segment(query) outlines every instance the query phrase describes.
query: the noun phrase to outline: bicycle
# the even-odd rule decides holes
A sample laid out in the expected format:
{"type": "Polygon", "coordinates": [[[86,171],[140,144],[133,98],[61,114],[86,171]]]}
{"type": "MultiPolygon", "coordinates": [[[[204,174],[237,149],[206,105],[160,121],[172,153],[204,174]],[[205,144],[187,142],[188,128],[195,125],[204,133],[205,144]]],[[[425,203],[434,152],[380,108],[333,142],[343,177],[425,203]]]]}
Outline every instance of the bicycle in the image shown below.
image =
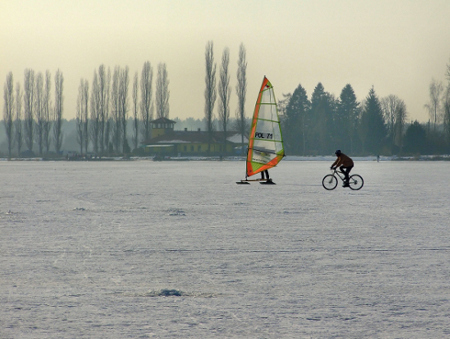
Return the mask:
{"type": "MultiPolygon", "coordinates": [[[[345,176],[343,172],[339,171],[335,168],[333,169],[332,170],[332,174],[325,175],[322,181],[322,183],[323,187],[327,190],[332,190],[336,188],[338,183],[338,178],[340,178],[344,183],[345,176]]],[[[361,176],[357,174],[354,174],[349,177],[349,188],[353,190],[358,190],[362,188],[364,184],[364,180],[361,176]]]]}

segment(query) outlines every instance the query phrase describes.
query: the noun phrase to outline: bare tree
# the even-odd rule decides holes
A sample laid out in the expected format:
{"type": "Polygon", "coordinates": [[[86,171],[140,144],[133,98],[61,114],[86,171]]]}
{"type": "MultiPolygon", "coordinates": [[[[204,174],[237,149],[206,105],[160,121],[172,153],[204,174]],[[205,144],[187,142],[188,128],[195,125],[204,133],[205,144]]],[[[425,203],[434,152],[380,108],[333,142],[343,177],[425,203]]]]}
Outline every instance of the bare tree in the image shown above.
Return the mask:
{"type": "Polygon", "coordinates": [[[158,66],[158,70],[156,86],[156,108],[157,118],[169,118],[169,102],[170,92],[168,89],[169,82],[168,78],[168,74],[165,63],[160,63],[158,66]]]}
{"type": "Polygon", "coordinates": [[[406,106],[403,100],[402,100],[395,95],[390,95],[381,99],[380,102],[383,113],[384,119],[388,130],[388,134],[393,144],[397,144],[400,137],[398,134],[400,127],[400,132],[403,133],[403,128],[405,123],[406,115],[406,106]]]}
{"type": "Polygon", "coordinates": [[[400,155],[402,153],[403,145],[403,140],[404,132],[407,116],[407,111],[405,102],[403,100],[399,99],[395,112],[394,136],[393,143],[399,147],[399,151],[400,155]]]}
{"type": "Polygon", "coordinates": [[[80,146],[80,153],[82,154],[84,148],[85,155],[87,152],[89,139],[88,132],[88,118],[89,96],[89,85],[87,80],[81,79],[80,82],[78,95],[77,102],[77,113],[76,117],[77,129],[77,140],[80,146]]]}
{"type": "Polygon", "coordinates": [[[63,86],[64,78],[62,72],[58,69],[55,75],[55,103],[53,112],[54,116],[53,121],[54,121],[53,130],[54,142],[56,153],[58,154],[60,153],[63,139],[62,127],[63,119],[63,86]]]}
{"type": "Polygon", "coordinates": [[[116,66],[113,73],[112,82],[111,96],[112,112],[112,141],[114,148],[115,152],[120,152],[121,139],[122,135],[121,107],[120,100],[120,73],[121,71],[119,66],[116,66]]]}
{"type": "Polygon", "coordinates": [[[129,69],[127,65],[125,68],[121,70],[120,75],[120,116],[122,127],[122,131],[123,135],[122,138],[123,142],[122,147],[122,153],[129,153],[129,147],[127,137],[127,130],[126,125],[127,127],[128,113],[128,99],[129,77],[129,69]]]}
{"type": "Polygon", "coordinates": [[[444,132],[446,139],[447,142],[450,146],[450,59],[449,62],[446,66],[446,73],[445,75],[447,80],[447,84],[443,97],[443,104],[444,126],[444,132]]]}
{"type": "Polygon", "coordinates": [[[106,71],[105,66],[101,65],[98,70],[98,106],[99,128],[99,132],[98,141],[100,148],[100,153],[104,154],[105,150],[108,146],[108,139],[106,138],[108,125],[109,111],[109,104],[110,82],[110,70],[106,71]]]}
{"type": "Polygon", "coordinates": [[[97,70],[94,70],[94,75],[92,85],[91,95],[90,102],[90,138],[92,142],[93,146],[93,150],[95,155],[101,155],[100,150],[101,138],[101,133],[100,131],[101,127],[100,104],[100,91],[97,70]]]}
{"type": "Polygon", "coordinates": [[[132,94],[133,106],[133,143],[134,149],[137,149],[138,145],[139,124],[138,109],[138,73],[136,72],[134,77],[132,94]]]}
{"type": "Polygon", "coordinates": [[[450,79],[449,82],[443,96],[443,113],[444,133],[447,143],[450,144],[450,79]]]}
{"type": "Polygon", "coordinates": [[[246,50],[242,42],[239,49],[239,54],[237,76],[237,82],[236,91],[238,98],[238,105],[236,113],[237,129],[241,135],[241,143],[244,144],[244,134],[246,133],[247,127],[245,121],[245,106],[247,86],[246,70],[247,68],[246,54],[246,50]]]}
{"type": "Polygon", "coordinates": [[[4,101],[3,112],[5,129],[7,138],[8,146],[8,157],[11,158],[12,149],[13,145],[13,130],[14,124],[13,126],[14,106],[14,93],[13,76],[12,72],[9,72],[6,79],[6,82],[4,86],[4,101]]]}
{"type": "Polygon", "coordinates": [[[51,113],[51,97],[50,99],[51,91],[51,76],[50,71],[47,70],[45,74],[45,82],[43,100],[42,112],[43,118],[43,141],[47,154],[50,150],[51,141],[50,134],[52,124],[51,113]]]}
{"type": "Polygon", "coordinates": [[[386,123],[386,125],[388,129],[388,133],[392,141],[394,137],[395,113],[398,100],[398,99],[399,98],[394,95],[390,95],[386,97],[385,97],[380,100],[380,102],[383,112],[384,119],[386,123]]]}
{"type": "Polygon", "coordinates": [[[17,82],[16,87],[16,107],[15,126],[15,139],[17,146],[17,155],[20,156],[22,147],[23,145],[23,139],[22,118],[22,111],[23,97],[23,93],[19,82],[17,82]]]}
{"type": "Polygon", "coordinates": [[[33,151],[34,133],[33,134],[34,126],[34,102],[35,84],[35,80],[34,71],[30,69],[26,69],[24,77],[24,106],[25,138],[25,142],[28,149],[31,153],[33,151]]]}
{"type": "Polygon", "coordinates": [[[229,68],[229,49],[225,48],[222,55],[222,63],[220,73],[220,79],[218,87],[219,96],[220,100],[218,114],[219,112],[219,120],[222,128],[224,132],[223,147],[224,151],[226,150],[227,128],[230,115],[230,111],[229,104],[231,93],[231,89],[229,85],[230,81],[229,68]]]}
{"type": "Polygon", "coordinates": [[[104,121],[104,137],[103,135],[104,150],[108,150],[110,141],[111,120],[110,117],[110,110],[111,78],[111,72],[109,66],[108,68],[106,86],[106,97],[104,113],[103,117],[102,117],[104,121]]]}
{"type": "Polygon", "coordinates": [[[214,62],[213,46],[213,42],[209,41],[206,46],[205,57],[206,74],[205,78],[205,82],[206,86],[204,94],[205,98],[205,109],[206,129],[208,133],[208,153],[210,152],[210,148],[212,139],[212,135],[214,128],[213,124],[214,116],[213,112],[216,99],[216,65],[214,62]]]}
{"type": "Polygon", "coordinates": [[[83,114],[82,118],[83,126],[83,135],[84,141],[85,153],[86,155],[88,151],[89,141],[89,89],[89,84],[87,80],[84,81],[83,92],[83,114]]]}
{"type": "Polygon", "coordinates": [[[152,107],[153,109],[152,100],[152,87],[153,71],[151,65],[149,61],[144,63],[141,75],[141,81],[140,85],[141,91],[141,102],[140,106],[142,123],[143,124],[142,133],[144,142],[150,138],[151,124],[149,123],[153,120],[152,107]]]}
{"type": "Polygon", "coordinates": [[[44,126],[43,107],[43,87],[44,83],[43,76],[40,71],[37,75],[35,85],[35,100],[34,104],[35,104],[34,110],[35,114],[35,123],[36,139],[39,150],[39,154],[42,155],[43,153],[43,130],[44,126]]]}
{"type": "Polygon", "coordinates": [[[82,115],[83,103],[83,97],[82,99],[83,91],[84,81],[85,80],[81,79],[80,84],[78,90],[77,104],[76,113],[76,123],[77,137],[77,141],[80,146],[80,154],[84,153],[83,152],[83,142],[84,144],[83,129],[82,119],[83,113],[82,115]]]}
{"type": "Polygon", "coordinates": [[[439,120],[440,99],[443,88],[442,83],[437,81],[433,78],[432,80],[429,87],[430,102],[427,104],[425,104],[425,108],[429,111],[430,117],[433,121],[434,129],[434,131],[436,131],[436,127],[439,120]]]}

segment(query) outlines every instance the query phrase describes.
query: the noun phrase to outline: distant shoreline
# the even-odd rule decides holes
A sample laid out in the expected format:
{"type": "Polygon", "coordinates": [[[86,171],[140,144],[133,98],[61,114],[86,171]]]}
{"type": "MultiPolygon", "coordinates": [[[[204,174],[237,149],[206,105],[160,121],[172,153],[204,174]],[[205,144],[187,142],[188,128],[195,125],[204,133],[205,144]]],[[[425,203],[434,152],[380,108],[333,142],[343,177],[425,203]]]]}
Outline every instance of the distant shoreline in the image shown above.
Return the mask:
{"type": "MultiPolygon", "coordinates": [[[[83,159],[51,158],[40,157],[20,158],[0,158],[0,161],[54,161],[81,162],[128,161],[155,161],[159,162],[164,161],[245,161],[245,157],[233,156],[229,156],[221,157],[217,156],[209,157],[203,156],[205,157],[169,157],[162,159],[156,159],[153,157],[107,157],[83,159]]],[[[422,155],[420,156],[380,156],[378,160],[376,156],[358,157],[352,157],[353,160],[358,161],[377,161],[381,162],[386,161],[450,161],[450,155],[422,155]]],[[[283,161],[334,161],[336,157],[332,156],[286,156],[283,161]]]]}

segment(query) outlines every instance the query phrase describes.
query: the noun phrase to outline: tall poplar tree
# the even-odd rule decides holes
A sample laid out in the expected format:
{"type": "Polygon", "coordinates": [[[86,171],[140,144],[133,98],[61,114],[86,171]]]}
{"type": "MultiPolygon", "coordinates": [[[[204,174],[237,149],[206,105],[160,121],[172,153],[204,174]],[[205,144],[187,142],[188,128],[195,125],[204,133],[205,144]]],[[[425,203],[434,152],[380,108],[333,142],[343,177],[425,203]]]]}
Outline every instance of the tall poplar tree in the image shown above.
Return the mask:
{"type": "Polygon", "coordinates": [[[34,70],[26,69],[24,75],[24,116],[25,142],[29,152],[31,153],[33,152],[34,134],[34,105],[35,83],[35,75],[34,70]]]}
{"type": "Polygon", "coordinates": [[[230,81],[229,68],[229,49],[225,48],[222,55],[222,62],[220,72],[220,79],[218,87],[219,99],[220,99],[218,111],[219,115],[219,119],[223,132],[224,130],[223,146],[223,150],[226,150],[227,129],[230,115],[230,111],[229,104],[231,93],[231,89],[229,85],[230,81]]]}
{"type": "Polygon", "coordinates": [[[5,128],[7,138],[8,146],[8,157],[11,158],[13,143],[14,138],[13,137],[13,131],[14,123],[13,125],[14,111],[14,92],[13,75],[10,71],[7,76],[6,81],[4,87],[4,96],[3,114],[4,120],[3,120],[5,128]]]}
{"type": "Polygon", "coordinates": [[[169,108],[170,108],[169,104],[170,92],[168,88],[169,84],[167,68],[165,63],[160,63],[158,66],[158,71],[156,85],[156,106],[157,118],[169,118],[169,108]]]}
{"type": "Polygon", "coordinates": [[[244,136],[247,132],[247,129],[245,117],[245,106],[247,87],[247,80],[246,73],[247,67],[246,54],[246,50],[242,42],[239,48],[239,54],[237,74],[237,79],[236,92],[238,99],[238,106],[236,112],[237,131],[241,134],[241,143],[244,144],[244,136]]]}
{"type": "Polygon", "coordinates": [[[43,106],[42,108],[43,112],[43,141],[47,154],[50,150],[51,140],[51,128],[52,124],[51,111],[51,73],[47,70],[45,74],[45,83],[44,87],[43,106]]]}
{"type": "Polygon", "coordinates": [[[208,153],[210,152],[210,148],[212,140],[212,136],[214,128],[213,124],[214,116],[213,112],[216,98],[216,64],[214,63],[213,42],[209,41],[206,46],[205,57],[205,64],[206,68],[205,83],[206,86],[204,94],[205,98],[205,111],[206,129],[208,133],[208,153]]]}
{"type": "Polygon", "coordinates": [[[153,118],[152,86],[153,78],[153,70],[149,61],[144,63],[141,74],[140,86],[141,92],[140,110],[141,114],[142,128],[142,137],[143,141],[147,141],[150,137],[151,127],[150,121],[151,122],[153,118]]]}
{"type": "Polygon", "coordinates": [[[80,146],[80,153],[82,154],[83,152],[87,153],[88,144],[89,138],[88,132],[89,92],[89,85],[87,80],[81,79],[80,82],[77,103],[77,112],[76,116],[77,130],[77,140],[80,146]]]}
{"type": "Polygon", "coordinates": [[[133,149],[137,149],[138,145],[139,131],[139,127],[138,106],[138,73],[136,72],[134,77],[132,93],[133,109],[133,138],[132,136],[133,142],[133,149]]]}
{"type": "Polygon", "coordinates": [[[23,93],[19,82],[17,82],[16,87],[16,94],[15,117],[15,121],[14,125],[15,129],[15,139],[17,147],[17,155],[20,156],[22,147],[23,145],[23,126],[22,115],[23,93]]]}
{"type": "Polygon", "coordinates": [[[35,100],[34,102],[35,106],[34,110],[36,119],[35,123],[36,137],[39,150],[39,154],[42,155],[43,153],[43,136],[44,126],[43,103],[43,88],[44,84],[43,75],[40,71],[36,76],[35,100]]]}
{"type": "Polygon", "coordinates": [[[64,80],[63,73],[58,69],[55,76],[55,101],[53,115],[54,113],[54,123],[53,127],[54,137],[54,142],[56,153],[59,153],[61,149],[63,138],[62,128],[63,118],[63,84],[64,80]]]}

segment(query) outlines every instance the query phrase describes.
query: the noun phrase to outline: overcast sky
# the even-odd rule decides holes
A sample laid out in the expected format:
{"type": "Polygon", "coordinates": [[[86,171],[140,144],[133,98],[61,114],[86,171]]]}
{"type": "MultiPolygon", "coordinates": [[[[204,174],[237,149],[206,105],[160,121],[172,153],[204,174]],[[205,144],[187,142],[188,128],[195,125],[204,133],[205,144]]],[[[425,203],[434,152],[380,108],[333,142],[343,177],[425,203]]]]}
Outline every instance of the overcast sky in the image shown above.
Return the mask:
{"type": "Polygon", "coordinates": [[[155,83],[158,63],[166,63],[170,84],[170,118],[204,118],[205,58],[205,47],[208,41],[213,41],[215,62],[219,71],[223,49],[230,48],[230,67],[232,92],[231,113],[233,117],[236,109],[236,75],[239,45],[243,42],[247,52],[247,76],[248,84],[246,114],[251,117],[259,86],[265,74],[272,83],[279,100],[283,94],[292,93],[299,84],[305,88],[309,97],[320,81],[326,90],[338,97],[345,84],[351,84],[359,101],[365,98],[372,86],[380,98],[393,94],[405,100],[410,120],[428,121],[428,115],[423,106],[429,101],[428,87],[432,79],[444,81],[446,66],[450,61],[450,0],[444,0],[262,0],[43,0],[0,0],[0,78],[3,86],[8,72],[13,72],[15,82],[23,84],[24,70],[30,68],[37,72],[51,71],[53,79],[58,67],[64,74],[64,118],[75,118],[76,101],[80,79],[85,77],[91,85],[94,69],[103,64],[113,70],[115,66],[129,66],[131,80],[136,72],[140,73],[144,62],[151,61],[155,83]]]}

